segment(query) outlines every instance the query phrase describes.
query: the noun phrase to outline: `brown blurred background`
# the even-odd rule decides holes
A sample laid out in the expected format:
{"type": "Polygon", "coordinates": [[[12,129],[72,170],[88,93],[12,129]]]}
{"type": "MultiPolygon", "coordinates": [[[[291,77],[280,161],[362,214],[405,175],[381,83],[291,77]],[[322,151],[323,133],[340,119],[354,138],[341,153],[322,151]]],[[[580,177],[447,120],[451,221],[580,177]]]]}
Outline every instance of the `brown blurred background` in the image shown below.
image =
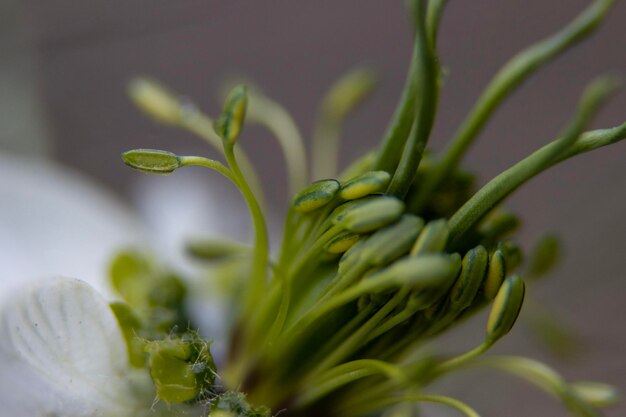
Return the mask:
{"type": "MultiPolygon", "coordinates": [[[[221,80],[230,74],[245,74],[291,111],[306,137],[310,136],[317,106],[328,84],[356,64],[368,64],[377,69],[383,79],[375,95],[346,124],[341,159],[344,165],[378,141],[395,106],[405,75],[411,48],[410,27],[402,1],[359,0],[277,1],[143,0],[0,0],[0,146],[13,151],[45,153],[85,172],[126,197],[138,175],[122,165],[119,153],[137,147],[161,148],[179,153],[214,154],[199,141],[184,133],[156,125],[135,110],[124,95],[127,80],[137,74],[149,74],[192,98],[212,115],[218,111],[217,91],[221,80]]],[[[626,249],[626,147],[623,143],[565,163],[520,189],[507,206],[525,216],[522,241],[528,246],[542,231],[556,231],[565,241],[567,257],[551,280],[530,289],[534,298],[543,301],[572,324],[586,342],[574,360],[546,355],[521,327],[498,348],[499,352],[527,353],[547,360],[568,377],[603,380],[626,389],[626,275],[622,257],[626,249]]],[[[500,0],[452,1],[444,16],[440,38],[440,57],[449,70],[432,144],[437,149],[452,133],[491,76],[513,53],[561,28],[591,1],[500,0]]],[[[575,103],[585,83],[599,73],[616,72],[626,76],[626,3],[619,2],[597,34],[541,71],[502,107],[466,160],[466,165],[479,171],[483,182],[555,136],[575,109],[575,103]]],[[[474,374],[458,378],[466,382],[444,388],[473,404],[486,416],[566,416],[561,406],[525,384],[490,373],[481,374],[480,383],[472,383],[474,374]]],[[[253,156],[265,184],[269,202],[280,210],[286,198],[283,163],[279,148],[265,131],[250,127],[241,141],[253,156]]],[[[600,115],[595,126],[611,126],[626,121],[626,93],[620,93],[600,115]]],[[[480,324],[460,330],[446,350],[461,351],[481,339],[480,324]]],[[[608,416],[626,416],[625,404],[609,409],[608,416]]]]}

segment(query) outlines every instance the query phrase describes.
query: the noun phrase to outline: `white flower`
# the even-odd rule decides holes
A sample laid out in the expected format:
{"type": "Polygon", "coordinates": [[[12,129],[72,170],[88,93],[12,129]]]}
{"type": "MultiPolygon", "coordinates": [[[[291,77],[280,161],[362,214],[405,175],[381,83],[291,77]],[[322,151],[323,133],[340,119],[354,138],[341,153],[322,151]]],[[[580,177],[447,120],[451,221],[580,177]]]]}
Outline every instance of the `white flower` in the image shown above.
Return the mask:
{"type": "MultiPolygon", "coordinates": [[[[129,209],[100,187],[78,174],[49,161],[0,154],[0,195],[11,204],[0,204],[0,399],[2,413],[14,417],[136,417],[155,410],[152,384],[146,371],[135,370],[130,367],[125,342],[115,317],[108,303],[114,295],[107,283],[107,265],[116,250],[150,242],[168,263],[183,266],[182,242],[191,235],[200,235],[220,229],[218,214],[222,200],[211,199],[211,190],[206,190],[206,183],[180,178],[192,187],[182,187],[175,177],[160,178],[162,186],[156,185],[151,177],[142,177],[142,186],[137,188],[138,204],[143,211],[148,227],[129,209]],[[54,276],[71,276],[84,280],[52,278],[54,276]]],[[[207,336],[217,336],[222,329],[206,317],[218,317],[219,311],[212,309],[208,315],[205,307],[194,315],[207,336]]]]}
{"type": "Polygon", "coordinates": [[[46,160],[0,154],[0,193],[3,202],[0,206],[0,268],[3,275],[0,279],[0,296],[26,280],[55,276],[66,276],[79,277],[106,295],[110,295],[110,289],[105,283],[106,266],[113,252],[121,247],[129,246],[145,241],[143,228],[135,215],[112,195],[77,173],[46,160]]]}
{"type": "Polygon", "coordinates": [[[0,355],[2,362],[0,369],[0,395],[4,413],[13,417],[126,417],[144,415],[149,411],[153,394],[149,391],[150,383],[147,371],[133,370],[129,364],[128,354],[123,336],[113,313],[105,299],[86,283],[71,279],[55,279],[45,282],[35,283],[16,291],[11,299],[3,304],[0,319],[0,355]]]}

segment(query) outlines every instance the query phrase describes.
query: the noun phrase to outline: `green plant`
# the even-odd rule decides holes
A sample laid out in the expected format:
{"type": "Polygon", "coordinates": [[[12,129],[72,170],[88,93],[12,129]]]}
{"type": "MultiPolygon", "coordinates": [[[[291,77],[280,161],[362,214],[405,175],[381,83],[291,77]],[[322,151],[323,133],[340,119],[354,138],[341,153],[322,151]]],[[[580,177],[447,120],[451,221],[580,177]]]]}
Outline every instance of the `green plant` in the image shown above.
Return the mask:
{"type": "MultiPolygon", "coordinates": [[[[559,397],[575,416],[599,416],[597,408],[615,400],[615,390],[599,383],[569,383],[541,363],[526,358],[480,356],[511,329],[522,306],[526,286],[516,271],[522,263],[521,249],[509,237],[520,221],[499,206],[519,186],[543,171],[571,157],[626,138],[626,124],[607,129],[586,131],[592,118],[619,84],[612,76],[596,79],[583,91],[575,114],[556,139],[501,173],[477,191],[472,174],[459,167],[461,159],[499,105],[539,68],[591,33],[609,11],[612,0],[597,0],[562,31],[518,53],[494,77],[445,149],[437,155],[427,149],[444,75],[436,53],[437,30],[446,0],[413,1],[409,4],[415,23],[414,51],[404,91],[381,145],[336,175],[336,145],[342,120],[366,95],[373,85],[373,75],[362,68],[349,73],[335,84],[322,104],[313,150],[314,182],[306,187],[307,165],[301,139],[284,109],[257,90],[239,85],[232,89],[215,121],[150,79],[136,79],[129,88],[132,99],[158,121],[194,132],[223,153],[226,163],[198,156],[178,156],[166,151],[141,149],[124,152],[124,163],[146,173],[169,174],[183,166],[199,165],[219,172],[239,189],[249,207],[255,237],[252,246],[209,240],[190,244],[190,253],[223,266],[215,279],[231,281],[234,288],[228,301],[235,307],[227,360],[216,367],[208,352],[208,342],[178,323],[184,323],[184,290],[176,297],[152,297],[166,282],[174,288],[185,287],[172,277],[156,279],[136,265],[144,263],[139,255],[117,258],[113,272],[115,287],[126,297],[125,314],[117,314],[138,367],[150,367],[158,398],[170,403],[209,407],[213,415],[266,416],[284,409],[287,415],[368,416],[402,403],[438,402],[458,409],[471,417],[479,414],[456,399],[427,393],[431,383],[467,366],[491,366],[527,379],[559,397]],[[275,133],[285,153],[293,198],[285,220],[281,250],[275,260],[270,258],[267,228],[259,199],[261,186],[247,157],[238,145],[246,116],[266,125],[275,133]],[[441,357],[428,343],[479,310],[492,305],[483,344],[454,358],[441,357]],[[134,346],[136,333],[142,337],[144,348],[134,346]]],[[[556,255],[554,243],[548,242],[532,257],[530,274],[546,273],[556,255]]]]}

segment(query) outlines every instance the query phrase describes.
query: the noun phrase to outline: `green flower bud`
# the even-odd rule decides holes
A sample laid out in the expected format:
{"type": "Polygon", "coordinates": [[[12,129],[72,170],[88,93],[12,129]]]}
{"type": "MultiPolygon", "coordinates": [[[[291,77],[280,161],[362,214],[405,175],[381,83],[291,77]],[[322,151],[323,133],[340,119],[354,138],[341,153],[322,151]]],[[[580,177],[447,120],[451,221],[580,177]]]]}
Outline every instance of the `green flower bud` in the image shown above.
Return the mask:
{"type": "Polygon", "coordinates": [[[389,226],[380,229],[366,240],[363,250],[363,255],[371,265],[382,266],[407,253],[416,238],[422,229],[424,222],[421,218],[408,214],[403,214],[399,221],[389,226]]]}
{"type": "Polygon", "coordinates": [[[335,119],[341,119],[364,99],[370,92],[376,84],[377,77],[373,70],[360,68],[350,72],[337,81],[331,88],[323,103],[323,113],[335,119]]]}
{"type": "Polygon", "coordinates": [[[492,300],[497,294],[506,276],[506,265],[504,255],[501,250],[497,250],[491,255],[487,272],[487,275],[483,284],[483,294],[486,300],[492,300]]]}
{"type": "Polygon", "coordinates": [[[511,213],[501,210],[496,210],[487,218],[479,228],[479,231],[483,234],[486,239],[498,240],[518,229],[520,225],[520,221],[518,217],[511,213]]]}
{"type": "Polygon", "coordinates": [[[148,149],[135,149],[123,153],[122,158],[125,164],[144,173],[155,174],[161,174],[166,175],[171,173],[182,165],[178,156],[170,152],[160,150],[148,149]]]}
{"type": "Polygon", "coordinates": [[[411,256],[420,255],[426,253],[438,253],[444,250],[447,242],[449,231],[447,221],[444,219],[440,219],[434,221],[428,222],[420,234],[411,250],[411,256]]]}
{"type": "Polygon", "coordinates": [[[196,398],[200,392],[200,386],[193,371],[192,364],[188,362],[191,356],[191,348],[183,342],[178,340],[164,340],[162,341],[152,342],[147,346],[150,356],[149,362],[150,366],[150,372],[155,385],[158,398],[169,403],[182,403],[196,398]]]}
{"type": "Polygon", "coordinates": [[[245,86],[239,85],[231,91],[226,99],[222,113],[214,123],[214,130],[222,139],[226,143],[232,145],[237,141],[241,132],[246,113],[247,105],[247,90],[245,86]]]}
{"type": "Polygon", "coordinates": [[[350,232],[345,231],[340,233],[331,240],[325,247],[326,251],[331,254],[340,254],[345,252],[357,243],[361,239],[361,235],[350,232]]]}
{"type": "Polygon", "coordinates": [[[450,255],[450,256],[456,268],[455,272],[452,275],[449,285],[445,285],[432,289],[421,291],[417,291],[413,293],[408,301],[408,307],[415,311],[429,309],[438,304],[440,300],[448,294],[449,288],[452,285],[454,277],[456,277],[461,267],[462,263],[461,256],[457,253],[450,255]]]}
{"type": "Polygon", "coordinates": [[[381,192],[385,190],[391,178],[390,174],[385,171],[371,171],[352,179],[345,183],[343,185],[340,192],[340,197],[346,200],[353,200],[364,197],[370,194],[381,192]]]}
{"type": "Polygon", "coordinates": [[[529,263],[528,274],[533,277],[537,277],[542,276],[550,272],[555,266],[560,258],[561,248],[558,237],[551,235],[547,235],[542,237],[536,245],[531,255],[529,263]]]}
{"type": "Polygon", "coordinates": [[[145,308],[145,296],[147,289],[148,280],[154,275],[151,265],[141,253],[134,251],[121,251],[115,255],[110,264],[109,269],[109,274],[111,285],[120,296],[129,304],[136,308],[145,308]]]}
{"type": "Polygon", "coordinates": [[[524,255],[520,247],[514,242],[512,241],[498,242],[497,249],[501,250],[504,256],[508,274],[516,269],[524,260],[524,255]]]}
{"type": "Polygon", "coordinates": [[[329,216],[327,221],[328,221],[332,224],[339,224],[343,219],[348,212],[357,207],[361,205],[375,200],[381,197],[380,195],[372,195],[358,199],[349,201],[348,201],[340,205],[333,210],[329,216]]]}
{"type": "Polygon", "coordinates": [[[397,220],[403,212],[405,207],[402,201],[393,197],[381,196],[356,207],[346,212],[339,223],[346,229],[356,233],[365,233],[373,231],[389,224],[397,220]]]}
{"type": "Polygon", "coordinates": [[[148,78],[137,78],[130,82],[128,89],[128,93],[133,102],[143,111],[161,123],[174,125],[180,123],[181,119],[181,104],[178,98],[157,82],[148,78]]]}
{"type": "Polygon", "coordinates": [[[251,252],[251,248],[250,247],[239,242],[220,239],[207,239],[195,239],[186,243],[186,252],[193,257],[210,261],[219,260],[251,252]]]}
{"type": "Polygon", "coordinates": [[[471,305],[483,282],[487,266],[489,256],[486,250],[483,246],[478,246],[468,251],[463,260],[461,273],[450,291],[450,306],[452,311],[460,312],[471,305]]]}
{"type": "Polygon", "coordinates": [[[360,262],[363,257],[363,250],[366,246],[366,240],[361,239],[354,245],[343,254],[339,261],[338,266],[338,271],[339,275],[347,273],[347,271],[354,267],[360,262]]]}
{"type": "Polygon", "coordinates": [[[149,354],[150,373],[155,384],[158,398],[169,403],[180,403],[193,400],[206,390],[212,390],[215,377],[215,365],[209,350],[209,343],[201,339],[194,332],[188,332],[175,339],[170,338],[151,342],[146,346],[146,350],[149,354]]]}
{"type": "Polygon", "coordinates": [[[369,280],[373,288],[372,293],[378,293],[400,287],[408,287],[415,290],[429,289],[447,285],[455,277],[458,270],[458,258],[447,255],[435,254],[416,257],[407,257],[395,262],[390,266],[372,274],[364,279],[369,280]]]}
{"type": "Polygon", "coordinates": [[[516,320],[518,316],[522,306],[525,293],[525,284],[517,274],[506,279],[499,290],[494,300],[493,305],[488,320],[486,328],[486,338],[488,343],[492,344],[509,332],[516,320]]]}
{"type": "Polygon", "coordinates": [[[324,206],[333,200],[340,188],[339,182],[333,179],[326,179],[317,181],[308,186],[294,197],[292,205],[296,211],[303,213],[309,212],[315,210],[324,206]]]}

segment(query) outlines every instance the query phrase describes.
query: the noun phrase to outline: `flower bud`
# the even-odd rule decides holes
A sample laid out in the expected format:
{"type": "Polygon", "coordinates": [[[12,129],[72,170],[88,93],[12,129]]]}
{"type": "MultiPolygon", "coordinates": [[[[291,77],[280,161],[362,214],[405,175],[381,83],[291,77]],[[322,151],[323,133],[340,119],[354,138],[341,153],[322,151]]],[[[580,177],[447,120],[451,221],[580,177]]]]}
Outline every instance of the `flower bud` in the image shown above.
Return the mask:
{"type": "Polygon", "coordinates": [[[487,341],[492,344],[509,332],[516,320],[518,316],[522,306],[525,293],[525,284],[517,274],[506,279],[500,288],[494,300],[493,304],[486,327],[487,341]]]}
{"type": "Polygon", "coordinates": [[[212,389],[215,378],[215,365],[209,350],[209,343],[203,340],[196,334],[192,332],[188,332],[178,337],[150,342],[146,347],[149,357],[150,373],[155,384],[158,398],[169,403],[180,403],[192,400],[205,391],[212,389]]]}
{"type": "Polygon", "coordinates": [[[364,99],[368,93],[372,90],[376,83],[376,74],[370,69],[359,68],[351,71],[336,82],[331,88],[323,103],[323,110],[325,114],[336,119],[341,119],[364,99]]]}
{"type": "Polygon", "coordinates": [[[214,123],[214,130],[222,139],[226,143],[231,145],[235,143],[239,137],[242,129],[247,107],[247,90],[245,86],[240,85],[233,88],[226,99],[222,113],[214,123]]]}
{"type": "Polygon", "coordinates": [[[397,261],[390,266],[372,274],[365,279],[377,282],[372,293],[379,293],[393,288],[404,287],[408,287],[415,290],[434,288],[445,285],[453,279],[458,269],[458,258],[447,255],[435,254],[416,257],[407,257],[397,261]]]}
{"type": "Polygon", "coordinates": [[[194,399],[200,392],[200,387],[196,379],[192,366],[188,361],[191,357],[191,348],[182,342],[177,340],[164,340],[162,341],[152,342],[147,346],[150,354],[150,372],[155,385],[158,398],[169,403],[181,403],[194,399]]]}
{"type": "Polygon", "coordinates": [[[186,243],[186,252],[195,258],[213,261],[214,260],[219,260],[246,253],[251,251],[251,248],[239,242],[221,239],[195,239],[186,243]]]}
{"type": "Polygon", "coordinates": [[[345,252],[357,243],[361,237],[360,235],[351,232],[343,231],[333,238],[332,238],[330,242],[326,244],[325,249],[328,253],[333,254],[340,254],[345,252]]]}
{"type": "Polygon", "coordinates": [[[355,233],[365,233],[373,231],[389,224],[393,222],[399,218],[404,210],[404,203],[400,200],[393,197],[381,196],[356,207],[346,212],[340,222],[343,227],[355,233]]]}
{"type": "Polygon", "coordinates": [[[313,211],[324,206],[333,200],[340,188],[339,182],[333,179],[327,179],[314,182],[299,193],[294,198],[292,204],[295,210],[302,213],[313,211]]]}
{"type": "Polygon", "coordinates": [[[181,103],[177,97],[162,86],[157,82],[148,78],[137,78],[130,82],[128,89],[128,93],[133,102],[143,111],[161,123],[173,125],[180,123],[181,117],[181,103]]]}
{"type": "Polygon", "coordinates": [[[528,272],[529,275],[533,277],[538,277],[546,274],[552,270],[559,260],[561,250],[559,240],[556,236],[551,235],[547,235],[542,237],[535,247],[530,258],[528,272]]]}
{"type": "Polygon", "coordinates": [[[506,267],[504,255],[500,249],[494,251],[490,258],[487,273],[487,275],[483,284],[483,294],[486,300],[491,300],[496,296],[499,289],[506,276],[506,267]]]}
{"type": "Polygon", "coordinates": [[[460,312],[471,305],[483,282],[487,268],[488,258],[488,254],[486,250],[483,246],[478,246],[468,251],[463,260],[461,273],[450,291],[450,304],[451,310],[460,312]]]}
{"type": "Polygon", "coordinates": [[[498,242],[497,249],[501,250],[504,256],[508,274],[516,269],[524,260],[524,255],[519,245],[512,241],[507,241],[503,242],[498,242]]]}
{"type": "Polygon", "coordinates": [[[385,190],[391,178],[390,174],[385,171],[371,171],[350,180],[343,184],[340,193],[340,197],[346,200],[352,200],[364,197],[370,194],[381,192],[385,190]]]}
{"type": "Polygon", "coordinates": [[[166,175],[171,173],[182,165],[178,156],[170,152],[160,150],[148,149],[135,149],[123,153],[122,158],[125,164],[133,168],[145,173],[166,175]]]}
{"type": "Polygon", "coordinates": [[[438,253],[444,250],[447,242],[449,230],[446,219],[441,219],[429,222],[428,222],[421,232],[411,250],[411,255],[413,256],[428,253],[438,253]]]}
{"type": "Polygon", "coordinates": [[[485,239],[492,239],[496,241],[518,229],[520,225],[520,219],[513,214],[502,210],[497,210],[490,215],[489,215],[485,222],[479,227],[479,231],[484,235],[485,239]]]}
{"type": "Polygon", "coordinates": [[[399,221],[389,226],[380,229],[367,239],[363,251],[363,255],[371,265],[382,266],[405,254],[421,231],[424,223],[422,219],[416,216],[408,214],[403,214],[399,221]]]}

